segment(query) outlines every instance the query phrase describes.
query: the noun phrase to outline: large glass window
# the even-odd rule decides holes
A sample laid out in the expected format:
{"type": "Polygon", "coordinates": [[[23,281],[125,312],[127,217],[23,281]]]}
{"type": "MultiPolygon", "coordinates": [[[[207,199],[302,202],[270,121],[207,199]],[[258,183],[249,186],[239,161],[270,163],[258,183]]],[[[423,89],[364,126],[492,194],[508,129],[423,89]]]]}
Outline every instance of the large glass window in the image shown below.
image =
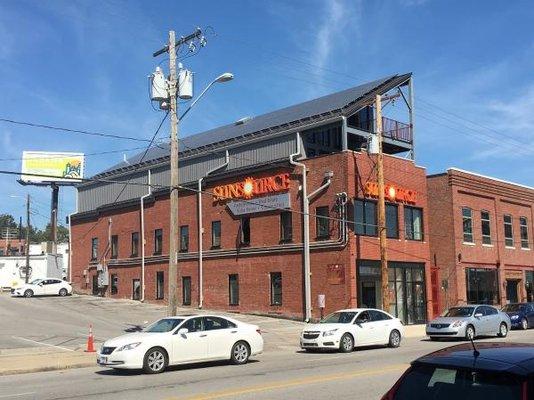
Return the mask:
{"type": "Polygon", "coordinates": [[[398,206],[394,204],[386,204],[385,213],[386,211],[386,234],[387,238],[399,238],[398,219],[398,206]]]}
{"type": "Polygon", "coordinates": [[[282,272],[271,272],[270,275],[271,297],[271,305],[282,305],[282,272]]]}
{"type": "Polygon", "coordinates": [[[491,214],[487,211],[482,210],[484,211],[481,211],[481,227],[482,239],[482,243],[486,245],[491,245],[492,241],[491,236],[490,215],[491,214]]]}
{"type": "Polygon", "coordinates": [[[316,208],[316,234],[317,238],[322,239],[329,238],[330,234],[329,229],[329,210],[328,206],[322,206],[316,208]]]}
{"type": "Polygon", "coordinates": [[[189,276],[183,276],[182,279],[182,305],[187,306],[191,305],[191,277],[189,276]]]}
{"type": "Polygon", "coordinates": [[[409,240],[416,240],[423,241],[423,228],[422,213],[422,209],[413,207],[405,206],[404,208],[405,230],[405,238],[409,240]]]}
{"type": "Polygon", "coordinates": [[[189,229],[188,225],[183,225],[185,226],[180,226],[180,251],[183,252],[187,252],[189,248],[189,229]]]}
{"type": "Polygon", "coordinates": [[[163,299],[164,297],[164,272],[162,271],[157,271],[156,274],[156,299],[163,299]]]}
{"type": "Polygon", "coordinates": [[[285,211],[280,213],[280,241],[283,242],[288,242],[292,240],[292,212],[288,211],[285,211]]]}
{"type": "Polygon", "coordinates": [[[243,217],[242,219],[241,217],[240,232],[240,241],[241,245],[249,245],[250,243],[250,237],[251,233],[250,228],[250,218],[248,217],[243,217]]]}
{"type": "Polygon", "coordinates": [[[154,254],[157,255],[162,254],[163,240],[163,230],[161,229],[156,229],[154,232],[154,254]]]}
{"type": "Polygon", "coordinates": [[[499,292],[497,269],[470,268],[466,268],[467,302],[471,304],[499,304],[499,292]]]}
{"type": "Polygon", "coordinates": [[[221,244],[221,221],[212,221],[212,248],[220,248],[221,244]]]}
{"type": "Polygon", "coordinates": [[[472,216],[472,212],[471,208],[465,207],[462,208],[463,231],[463,242],[468,243],[474,243],[473,230],[472,216]]]}
{"type": "Polygon", "coordinates": [[[377,236],[378,232],[377,215],[377,204],[375,201],[365,200],[355,200],[355,233],[358,235],[377,236]]]}
{"type": "Polygon", "coordinates": [[[98,238],[92,238],[91,241],[91,260],[97,260],[98,256],[98,242],[99,242],[98,238]]]}
{"type": "Polygon", "coordinates": [[[118,235],[112,235],[111,238],[111,258],[117,258],[118,256],[118,235]]]}
{"type": "Polygon", "coordinates": [[[505,215],[503,216],[504,226],[505,246],[508,247],[514,247],[513,232],[512,216],[510,215],[505,215]]]}
{"type": "Polygon", "coordinates": [[[131,235],[131,255],[132,257],[136,257],[138,256],[139,248],[139,232],[133,232],[131,235]]]}
{"type": "Polygon", "coordinates": [[[238,274],[230,274],[229,277],[229,305],[238,305],[239,303],[239,278],[238,274]]]}
{"type": "Polygon", "coordinates": [[[525,286],[527,297],[527,302],[533,302],[534,300],[534,271],[526,271],[525,274],[525,286]]]}
{"type": "Polygon", "coordinates": [[[521,248],[524,249],[529,249],[530,247],[529,243],[528,224],[528,219],[525,217],[521,217],[519,218],[520,226],[521,248]]]}

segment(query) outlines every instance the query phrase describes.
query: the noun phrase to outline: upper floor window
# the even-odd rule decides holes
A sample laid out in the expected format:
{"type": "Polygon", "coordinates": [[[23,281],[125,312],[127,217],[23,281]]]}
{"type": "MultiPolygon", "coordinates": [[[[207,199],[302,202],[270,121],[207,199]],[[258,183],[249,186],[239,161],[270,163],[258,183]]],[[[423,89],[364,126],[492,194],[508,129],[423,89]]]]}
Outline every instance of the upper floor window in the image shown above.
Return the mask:
{"type": "Polygon", "coordinates": [[[505,246],[508,247],[514,247],[513,231],[512,216],[510,215],[505,215],[503,216],[504,226],[505,246]]]}
{"type": "Polygon", "coordinates": [[[221,245],[221,221],[212,221],[212,248],[219,248],[221,245]]]}
{"type": "Polygon", "coordinates": [[[329,210],[328,206],[322,206],[316,208],[316,234],[317,238],[323,239],[325,238],[329,238],[330,234],[329,229],[329,210]]]}
{"type": "Polygon", "coordinates": [[[92,238],[91,241],[91,260],[97,260],[98,256],[98,245],[99,241],[98,238],[92,238]]]}
{"type": "Polygon", "coordinates": [[[528,226],[528,219],[525,217],[521,217],[519,218],[520,224],[520,230],[521,244],[521,248],[525,249],[529,249],[530,247],[529,243],[528,226]]]}
{"type": "Polygon", "coordinates": [[[422,215],[423,213],[421,208],[411,207],[405,206],[404,209],[405,231],[405,238],[409,240],[416,240],[423,241],[423,226],[422,215]]]}
{"type": "Polygon", "coordinates": [[[243,217],[242,219],[241,217],[240,232],[240,244],[243,245],[249,245],[250,243],[250,239],[251,235],[250,230],[250,218],[248,217],[243,217]]]}
{"type": "Polygon", "coordinates": [[[377,236],[378,231],[377,226],[377,204],[375,201],[365,200],[355,200],[355,233],[358,235],[377,236]]]}
{"type": "Polygon", "coordinates": [[[188,225],[183,225],[185,226],[180,226],[180,251],[183,252],[187,252],[189,248],[189,229],[188,225]]]}
{"type": "Polygon", "coordinates": [[[399,238],[398,217],[398,206],[394,204],[386,204],[385,213],[386,211],[386,234],[387,238],[399,238]]]}
{"type": "Polygon", "coordinates": [[[472,212],[471,208],[465,207],[462,208],[463,231],[463,242],[468,243],[474,243],[473,230],[472,216],[472,212]]]}
{"type": "Polygon", "coordinates": [[[484,211],[481,211],[481,225],[482,243],[486,245],[491,245],[492,241],[491,236],[490,217],[490,213],[487,211],[482,210],[484,211]]]}
{"type": "Polygon", "coordinates": [[[112,235],[111,238],[111,258],[117,258],[118,256],[118,235],[112,235]]]}
{"type": "Polygon", "coordinates": [[[292,240],[292,212],[288,211],[283,211],[280,215],[280,241],[283,242],[288,242],[292,240]]]}
{"type": "Polygon", "coordinates": [[[138,256],[139,248],[139,232],[133,232],[131,235],[131,255],[132,257],[136,257],[138,256]]]}
{"type": "Polygon", "coordinates": [[[156,229],[154,232],[154,254],[158,255],[162,254],[163,242],[163,230],[161,229],[156,229]]]}

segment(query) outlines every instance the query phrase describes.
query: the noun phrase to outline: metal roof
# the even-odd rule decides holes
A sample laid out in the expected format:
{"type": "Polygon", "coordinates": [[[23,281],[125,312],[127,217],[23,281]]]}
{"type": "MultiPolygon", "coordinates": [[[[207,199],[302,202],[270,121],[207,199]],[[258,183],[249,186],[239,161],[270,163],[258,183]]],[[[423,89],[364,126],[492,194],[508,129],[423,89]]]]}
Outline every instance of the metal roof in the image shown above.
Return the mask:
{"type": "MultiPolygon", "coordinates": [[[[393,75],[325,96],[254,117],[241,124],[234,123],[182,138],[179,143],[179,151],[181,155],[210,146],[238,139],[257,134],[268,135],[274,128],[289,127],[296,127],[303,121],[308,121],[315,117],[334,112],[342,113],[346,109],[351,108],[365,97],[374,92],[385,92],[407,80],[412,74],[393,75]]],[[[98,177],[127,170],[133,168],[141,162],[150,164],[162,161],[169,157],[170,145],[166,143],[150,148],[143,158],[144,151],[96,175],[98,177]]]]}

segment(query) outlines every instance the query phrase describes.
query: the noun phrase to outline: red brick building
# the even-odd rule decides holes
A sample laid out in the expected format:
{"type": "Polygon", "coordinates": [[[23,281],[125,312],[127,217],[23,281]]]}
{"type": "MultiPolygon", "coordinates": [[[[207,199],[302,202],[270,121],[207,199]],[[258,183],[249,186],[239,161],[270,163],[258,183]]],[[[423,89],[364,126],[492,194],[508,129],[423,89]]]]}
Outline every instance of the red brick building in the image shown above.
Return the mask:
{"type": "Polygon", "coordinates": [[[457,169],[451,168],[446,173],[428,176],[428,201],[430,213],[430,245],[433,273],[432,285],[435,299],[437,298],[435,314],[452,305],[470,303],[484,303],[503,305],[509,302],[533,301],[534,261],[532,236],[534,215],[534,188],[500,180],[457,169]]]}
{"type": "MultiPolygon", "coordinates": [[[[376,209],[376,158],[364,150],[372,130],[373,112],[370,101],[378,93],[410,89],[411,75],[396,75],[335,94],[186,138],[182,141],[180,170],[182,186],[179,207],[180,242],[178,292],[179,305],[278,315],[306,320],[308,305],[312,318],[320,317],[319,294],[325,297],[325,312],[359,305],[380,306],[380,272],[376,209]],[[310,273],[308,294],[304,240],[304,197],[309,198],[310,273]]],[[[153,149],[146,160],[138,157],[95,176],[103,179],[78,186],[78,213],[72,216],[72,280],[77,290],[114,297],[164,301],[168,298],[169,199],[168,180],[168,150],[153,149]]],[[[391,312],[409,323],[424,323],[433,307],[430,286],[430,253],[426,234],[428,230],[426,180],[425,170],[411,160],[391,155],[385,157],[391,312]]],[[[386,127],[384,151],[391,154],[406,152],[414,149],[410,125],[384,119],[386,127]]]]}

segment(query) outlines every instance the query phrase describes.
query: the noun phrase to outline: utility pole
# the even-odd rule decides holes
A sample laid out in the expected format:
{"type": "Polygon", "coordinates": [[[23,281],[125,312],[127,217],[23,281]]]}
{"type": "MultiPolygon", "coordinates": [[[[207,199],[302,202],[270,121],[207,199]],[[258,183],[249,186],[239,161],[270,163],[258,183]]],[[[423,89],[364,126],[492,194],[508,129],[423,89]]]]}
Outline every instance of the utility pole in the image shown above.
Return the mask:
{"type": "Polygon", "coordinates": [[[170,76],[169,81],[170,111],[171,134],[170,141],[170,167],[171,171],[170,196],[170,229],[169,266],[169,287],[168,316],[175,316],[177,309],[177,302],[178,250],[179,241],[178,232],[178,205],[179,165],[178,142],[177,92],[176,56],[175,43],[175,31],[169,31],[169,43],[168,47],[170,76]]]}
{"type": "Polygon", "coordinates": [[[176,315],[177,307],[177,295],[178,259],[179,238],[178,233],[178,195],[179,177],[178,130],[179,120],[177,116],[178,111],[177,96],[178,86],[177,82],[176,59],[176,47],[192,41],[198,39],[205,43],[201,30],[198,27],[194,32],[189,35],[176,40],[174,31],[169,31],[169,43],[161,49],[153,53],[153,57],[169,52],[169,78],[167,82],[169,99],[169,108],[171,129],[170,144],[170,168],[171,172],[170,193],[170,227],[169,250],[168,293],[169,299],[167,312],[168,316],[172,316],[176,315]]]}
{"type": "Polygon", "coordinates": [[[30,223],[30,196],[31,195],[27,194],[26,209],[26,241],[25,245],[26,251],[26,260],[25,279],[25,283],[28,283],[29,279],[30,257],[30,245],[29,241],[30,223]]]}
{"type": "Polygon", "coordinates": [[[389,312],[389,280],[387,260],[387,242],[385,214],[385,192],[384,177],[383,154],[382,110],[382,99],[380,94],[376,94],[375,106],[376,120],[375,131],[377,135],[378,143],[378,158],[377,162],[378,172],[378,224],[380,249],[381,271],[381,276],[382,286],[381,290],[382,296],[382,309],[387,312],[389,312]]]}

